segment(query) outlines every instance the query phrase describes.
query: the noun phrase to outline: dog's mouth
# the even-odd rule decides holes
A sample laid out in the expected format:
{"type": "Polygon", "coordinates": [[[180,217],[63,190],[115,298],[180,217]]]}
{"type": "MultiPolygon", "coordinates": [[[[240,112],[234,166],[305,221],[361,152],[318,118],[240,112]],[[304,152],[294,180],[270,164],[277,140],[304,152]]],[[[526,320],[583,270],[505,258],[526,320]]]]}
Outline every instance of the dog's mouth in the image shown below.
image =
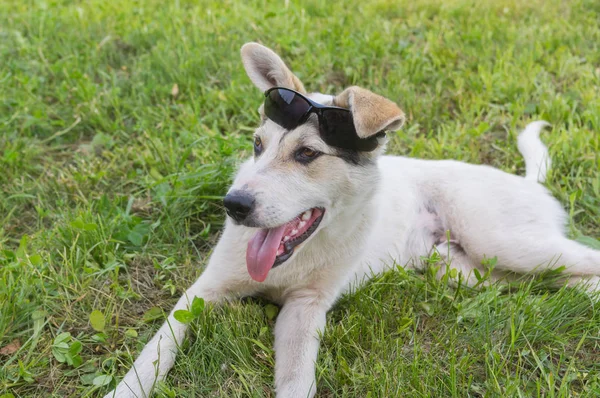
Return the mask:
{"type": "Polygon", "coordinates": [[[252,237],[248,243],[246,257],[248,272],[253,279],[259,282],[263,282],[267,277],[270,270],[286,261],[293,255],[295,248],[308,239],[315,231],[318,227],[323,217],[325,210],[320,208],[313,208],[302,213],[289,222],[278,227],[267,229],[261,229],[252,237]]]}

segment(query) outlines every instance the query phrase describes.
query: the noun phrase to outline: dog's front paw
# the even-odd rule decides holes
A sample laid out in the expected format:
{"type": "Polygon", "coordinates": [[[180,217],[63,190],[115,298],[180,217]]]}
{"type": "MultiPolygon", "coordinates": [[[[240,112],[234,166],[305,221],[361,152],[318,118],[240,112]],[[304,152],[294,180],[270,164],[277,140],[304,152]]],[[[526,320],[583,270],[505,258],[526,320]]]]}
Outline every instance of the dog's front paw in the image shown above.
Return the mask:
{"type": "Polygon", "coordinates": [[[143,391],[142,391],[138,384],[137,389],[135,384],[130,385],[125,379],[119,383],[116,388],[104,396],[104,398],[147,398],[150,396],[143,391]]]}
{"type": "Polygon", "coordinates": [[[315,382],[314,381],[307,383],[302,383],[298,384],[294,383],[290,383],[280,386],[276,388],[276,398],[313,398],[316,393],[316,389],[315,382]]]}

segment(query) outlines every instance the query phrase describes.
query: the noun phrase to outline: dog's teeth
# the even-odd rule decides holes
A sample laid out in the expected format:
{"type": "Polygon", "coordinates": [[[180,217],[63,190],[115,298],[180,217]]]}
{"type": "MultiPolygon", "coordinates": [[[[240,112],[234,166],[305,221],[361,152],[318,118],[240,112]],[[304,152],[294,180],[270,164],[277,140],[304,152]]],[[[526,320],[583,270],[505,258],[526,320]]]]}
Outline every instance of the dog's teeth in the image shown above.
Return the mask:
{"type": "Polygon", "coordinates": [[[298,224],[298,228],[303,228],[306,224],[306,222],[304,221],[302,221],[298,224]]]}
{"type": "Polygon", "coordinates": [[[291,235],[296,235],[298,232],[297,228],[296,230],[295,228],[293,231],[292,229],[291,235]]]}
{"type": "Polygon", "coordinates": [[[283,239],[284,242],[287,242],[290,238],[290,236],[285,236],[283,239]]]}
{"type": "Polygon", "coordinates": [[[312,210],[307,210],[307,211],[303,213],[301,218],[302,218],[303,221],[308,221],[310,218],[312,214],[312,210]]]}

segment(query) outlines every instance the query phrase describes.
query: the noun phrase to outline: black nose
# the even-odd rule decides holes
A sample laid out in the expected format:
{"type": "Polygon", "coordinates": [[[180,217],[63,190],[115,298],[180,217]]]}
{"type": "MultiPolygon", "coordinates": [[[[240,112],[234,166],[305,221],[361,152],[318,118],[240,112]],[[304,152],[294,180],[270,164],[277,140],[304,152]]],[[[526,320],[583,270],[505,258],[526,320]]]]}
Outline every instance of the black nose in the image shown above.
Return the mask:
{"type": "Polygon", "coordinates": [[[252,210],[254,205],[255,200],[253,196],[248,193],[241,191],[233,191],[226,195],[224,199],[224,205],[226,209],[228,215],[236,221],[241,222],[245,220],[248,216],[252,210]]]}

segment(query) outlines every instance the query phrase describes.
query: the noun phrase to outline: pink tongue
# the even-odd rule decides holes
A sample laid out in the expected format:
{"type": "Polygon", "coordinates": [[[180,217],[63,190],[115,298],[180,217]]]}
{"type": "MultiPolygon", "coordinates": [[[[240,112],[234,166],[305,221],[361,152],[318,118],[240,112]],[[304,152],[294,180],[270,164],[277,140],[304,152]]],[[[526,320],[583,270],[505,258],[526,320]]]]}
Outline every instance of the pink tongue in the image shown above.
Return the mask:
{"type": "Polygon", "coordinates": [[[274,264],[279,246],[284,233],[286,225],[285,224],[279,227],[271,229],[261,229],[252,237],[248,244],[246,256],[247,268],[250,275],[253,279],[259,282],[263,282],[267,277],[268,273],[274,264]]]}

